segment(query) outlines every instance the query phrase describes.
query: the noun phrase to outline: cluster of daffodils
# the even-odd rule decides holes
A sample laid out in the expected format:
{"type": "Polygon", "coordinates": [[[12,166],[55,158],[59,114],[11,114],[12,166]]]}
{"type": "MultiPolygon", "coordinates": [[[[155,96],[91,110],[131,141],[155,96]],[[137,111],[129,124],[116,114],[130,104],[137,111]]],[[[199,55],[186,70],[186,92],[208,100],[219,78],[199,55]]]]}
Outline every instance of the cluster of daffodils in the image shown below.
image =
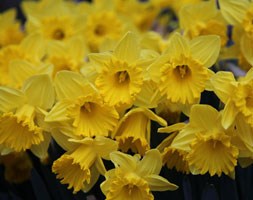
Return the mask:
{"type": "MultiPolygon", "coordinates": [[[[141,1],[133,0],[95,0],[90,3],[59,0],[43,0],[39,1],[23,1],[22,8],[27,20],[22,26],[15,18],[15,9],[8,10],[0,15],[0,143],[1,161],[8,170],[11,158],[25,161],[27,151],[31,152],[43,162],[50,158],[48,150],[54,140],[66,152],[52,163],[52,172],[75,193],[79,191],[88,192],[98,181],[99,176],[105,176],[100,186],[107,200],[126,199],[154,199],[151,191],[177,190],[178,186],[159,175],[162,166],[187,174],[204,174],[208,173],[212,176],[225,174],[234,179],[236,165],[246,167],[253,163],[253,71],[251,67],[253,63],[253,3],[247,0],[211,0],[207,1],[195,0],[174,1],[158,0],[141,1]],[[213,92],[221,101],[218,110],[210,105],[200,104],[203,91],[213,92]],[[157,146],[153,148],[152,139],[162,132],[169,135],[157,146]],[[109,169],[104,164],[104,160],[110,160],[115,166],[109,169]],[[151,131],[151,125],[156,124],[159,128],[151,131]],[[189,118],[182,122],[182,115],[189,118]]],[[[32,163],[27,161],[30,168],[32,163]]]]}

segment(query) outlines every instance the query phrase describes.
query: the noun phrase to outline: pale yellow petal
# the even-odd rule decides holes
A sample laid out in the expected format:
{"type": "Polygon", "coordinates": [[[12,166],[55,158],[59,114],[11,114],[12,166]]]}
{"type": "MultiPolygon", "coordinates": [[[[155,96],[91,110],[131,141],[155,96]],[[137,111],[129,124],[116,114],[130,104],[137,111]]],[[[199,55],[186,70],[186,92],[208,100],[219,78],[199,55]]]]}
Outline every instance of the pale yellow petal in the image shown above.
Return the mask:
{"type": "Polygon", "coordinates": [[[61,71],[57,73],[55,79],[55,88],[57,97],[59,100],[68,99],[74,99],[81,96],[85,96],[89,94],[94,93],[94,89],[84,77],[80,74],[75,72],[67,71],[61,71]]]}
{"type": "Polygon", "coordinates": [[[100,174],[97,169],[96,166],[92,166],[90,169],[90,171],[91,175],[89,184],[85,181],[83,184],[82,192],[83,190],[85,193],[89,192],[96,183],[97,182],[100,175],[100,174]]]}
{"type": "Polygon", "coordinates": [[[35,67],[35,66],[24,60],[15,60],[11,62],[9,66],[9,74],[11,77],[14,87],[18,87],[20,88],[25,80],[29,78],[30,76],[35,75],[38,68],[35,67]]]}
{"type": "Polygon", "coordinates": [[[42,160],[46,159],[48,156],[48,149],[50,144],[51,138],[50,134],[44,132],[43,135],[44,139],[40,144],[36,145],[32,145],[30,149],[34,155],[41,159],[42,160]]]}
{"type": "Polygon", "coordinates": [[[159,174],[161,170],[162,166],[162,160],[160,152],[156,149],[152,149],[148,151],[147,151],[144,156],[142,160],[137,164],[137,168],[136,173],[142,177],[144,177],[153,174],[159,174]]]}
{"type": "Polygon", "coordinates": [[[136,169],[136,162],[132,156],[118,151],[115,151],[110,154],[111,161],[114,163],[115,167],[121,166],[119,167],[127,171],[135,171],[136,169]]]}
{"type": "Polygon", "coordinates": [[[182,130],[186,125],[185,123],[176,123],[178,124],[173,124],[173,125],[162,128],[159,128],[158,131],[160,133],[171,133],[173,132],[182,130]]]}
{"type": "Polygon", "coordinates": [[[102,160],[99,156],[95,161],[95,166],[100,174],[103,175],[105,175],[106,171],[106,169],[102,160]]]}
{"type": "Polygon", "coordinates": [[[210,35],[206,36],[201,36],[197,37],[190,41],[190,47],[193,58],[194,58],[200,62],[206,67],[208,68],[210,67],[216,62],[219,55],[221,43],[220,37],[215,35],[210,35]]]}
{"type": "Polygon", "coordinates": [[[246,0],[219,0],[220,9],[223,16],[227,22],[233,25],[236,25],[241,24],[250,5],[250,2],[246,0]]]}
{"type": "Polygon", "coordinates": [[[220,71],[215,74],[215,75],[211,77],[210,82],[213,88],[213,90],[215,93],[223,103],[226,103],[233,94],[233,92],[235,89],[235,84],[236,80],[235,79],[233,73],[230,72],[220,71]]]}
{"type": "Polygon", "coordinates": [[[198,104],[192,106],[190,116],[190,123],[191,125],[203,130],[210,130],[217,126],[219,114],[219,112],[214,108],[209,105],[204,105],[198,104]]]}
{"type": "Polygon", "coordinates": [[[193,128],[188,125],[187,126],[187,127],[182,130],[178,133],[174,139],[171,144],[171,147],[174,148],[188,152],[191,150],[190,145],[190,144],[195,138],[196,129],[193,128]]]}
{"type": "Polygon", "coordinates": [[[243,54],[243,55],[250,64],[253,65],[253,47],[252,49],[253,43],[253,39],[248,36],[245,34],[244,34],[241,39],[241,50],[243,54]]]}
{"type": "Polygon", "coordinates": [[[72,105],[71,102],[66,100],[67,101],[61,101],[57,102],[46,116],[45,119],[46,122],[64,121],[71,119],[67,116],[68,112],[67,108],[71,106],[72,105]]]}
{"type": "Polygon", "coordinates": [[[152,174],[150,175],[149,175],[144,178],[148,183],[151,191],[164,191],[169,190],[173,191],[179,188],[178,187],[178,186],[169,182],[169,181],[161,176],[153,174],[152,174]]]}
{"type": "Polygon", "coordinates": [[[235,106],[233,101],[229,100],[228,101],[226,104],[222,114],[222,125],[225,129],[229,128],[234,121],[237,114],[238,114],[238,110],[235,106]]]}
{"type": "Polygon", "coordinates": [[[26,102],[26,98],[24,94],[21,91],[14,89],[2,86],[0,88],[0,112],[7,112],[13,110],[13,109],[18,107],[22,105],[26,102]]]}
{"type": "Polygon", "coordinates": [[[180,27],[184,29],[190,28],[192,26],[197,25],[195,24],[199,21],[205,21],[214,18],[217,13],[218,9],[216,8],[216,4],[215,0],[209,0],[211,1],[199,2],[196,4],[190,4],[182,7],[179,12],[179,17],[180,27]]]}
{"type": "Polygon", "coordinates": [[[115,141],[109,138],[108,138],[101,136],[96,136],[95,140],[95,144],[94,149],[97,153],[100,156],[104,159],[105,159],[109,160],[110,158],[109,156],[111,152],[116,151],[118,148],[118,143],[115,141]]]}
{"type": "Polygon", "coordinates": [[[58,145],[64,149],[66,151],[72,150],[78,147],[79,144],[71,142],[69,142],[69,139],[74,137],[76,136],[71,136],[69,135],[71,134],[67,135],[69,133],[71,133],[71,129],[70,131],[67,127],[56,127],[58,128],[53,128],[51,131],[52,136],[58,145]],[[66,134],[64,133],[68,133],[66,134]]]}
{"type": "Polygon", "coordinates": [[[45,42],[43,38],[40,34],[36,33],[35,33],[26,37],[21,43],[21,47],[25,54],[29,56],[32,60],[39,61],[42,59],[45,54],[45,42]]]}
{"type": "Polygon", "coordinates": [[[189,56],[190,54],[190,50],[189,41],[181,35],[180,34],[176,32],[169,38],[169,42],[168,47],[164,52],[165,56],[167,54],[168,58],[179,58],[183,55],[185,56],[189,56]]]}
{"type": "Polygon", "coordinates": [[[116,47],[113,53],[117,59],[125,61],[131,63],[136,62],[140,55],[140,48],[139,41],[137,37],[137,35],[132,32],[129,32],[125,34],[125,35],[120,41],[116,47]]]}
{"type": "Polygon", "coordinates": [[[28,99],[29,104],[35,106],[37,106],[46,110],[50,108],[51,108],[55,101],[55,92],[51,78],[50,79],[49,75],[43,74],[41,75],[36,75],[29,78],[25,83],[23,87],[23,90],[28,99]]]}

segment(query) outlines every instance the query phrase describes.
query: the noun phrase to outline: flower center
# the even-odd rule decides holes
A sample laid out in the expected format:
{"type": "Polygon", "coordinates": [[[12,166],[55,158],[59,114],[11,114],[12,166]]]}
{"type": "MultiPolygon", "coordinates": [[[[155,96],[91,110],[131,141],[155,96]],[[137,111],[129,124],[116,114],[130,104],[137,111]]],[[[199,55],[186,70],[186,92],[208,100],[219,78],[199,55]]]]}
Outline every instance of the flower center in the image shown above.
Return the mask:
{"type": "Polygon", "coordinates": [[[64,32],[60,29],[56,29],[53,34],[53,38],[57,40],[63,40],[65,36],[64,32]]]}
{"type": "Polygon", "coordinates": [[[105,28],[106,27],[100,24],[98,24],[95,29],[94,31],[96,35],[100,36],[104,36],[106,32],[105,28]]]}
{"type": "Polygon", "coordinates": [[[129,83],[130,79],[129,75],[127,71],[120,71],[115,74],[116,80],[117,82],[121,84],[125,83],[129,83]]]}
{"type": "Polygon", "coordinates": [[[94,107],[93,103],[89,102],[88,102],[84,103],[84,104],[81,108],[81,112],[86,113],[90,113],[91,112],[93,107],[94,107]]]}
{"type": "Polygon", "coordinates": [[[186,77],[190,74],[190,70],[188,66],[189,65],[177,65],[175,69],[176,74],[182,79],[186,77]]]}

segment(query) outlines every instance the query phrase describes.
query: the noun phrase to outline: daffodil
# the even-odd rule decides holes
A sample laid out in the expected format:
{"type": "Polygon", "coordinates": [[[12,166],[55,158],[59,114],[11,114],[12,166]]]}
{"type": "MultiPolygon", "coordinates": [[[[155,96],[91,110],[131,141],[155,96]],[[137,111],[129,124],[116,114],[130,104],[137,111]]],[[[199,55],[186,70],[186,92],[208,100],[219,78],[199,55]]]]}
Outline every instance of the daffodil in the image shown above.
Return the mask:
{"type": "Polygon", "coordinates": [[[228,128],[234,121],[236,116],[240,113],[243,115],[241,115],[247,123],[253,126],[252,109],[252,97],[253,99],[252,92],[253,71],[252,69],[247,72],[246,77],[242,77],[237,81],[235,80],[234,75],[230,72],[219,72],[214,76],[212,77],[211,82],[214,91],[220,99],[225,105],[222,121],[223,127],[228,128]]]}
{"type": "Polygon", "coordinates": [[[63,71],[56,74],[55,85],[56,83],[56,93],[60,101],[55,104],[51,111],[47,115],[45,120],[48,122],[65,122],[70,124],[74,129],[74,134],[88,137],[92,137],[98,135],[108,136],[109,131],[113,130],[117,123],[119,117],[117,112],[114,107],[107,104],[103,102],[103,100],[96,90],[89,84],[87,80],[79,74],[73,72],[63,71]]]}
{"type": "Polygon", "coordinates": [[[100,60],[101,66],[95,83],[99,91],[103,97],[105,102],[108,102],[109,105],[118,106],[124,104],[131,105],[135,99],[136,95],[141,91],[141,87],[143,82],[142,70],[142,66],[138,66],[138,59],[140,59],[140,48],[137,37],[134,33],[128,32],[120,41],[113,51],[113,53],[105,59],[101,54],[100,58],[98,53],[97,60],[100,60]]]}
{"type": "MultiPolygon", "coordinates": [[[[252,24],[253,14],[253,3],[249,1],[245,0],[238,1],[234,0],[219,0],[220,8],[222,14],[229,24],[234,25],[235,29],[239,29],[241,30],[241,34],[238,46],[240,46],[239,48],[243,55],[246,59],[252,66],[253,63],[253,52],[251,49],[251,47],[253,43],[253,28],[252,24]]],[[[237,34],[239,33],[235,33],[233,34],[237,34]]]]}
{"type": "MultiPolygon", "coordinates": [[[[30,35],[23,39],[21,43],[17,45],[10,45],[4,48],[0,51],[0,85],[11,86],[16,86],[16,84],[12,80],[17,72],[20,72],[19,76],[23,77],[28,78],[27,73],[30,75],[34,75],[38,73],[39,73],[40,69],[39,69],[42,64],[42,59],[45,55],[45,45],[44,45],[42,37],[38,34],[34,34],[30,35]],[[33,66],[29,71],[29,66],[25,71],[22,63],[20,67],[16,68],[15,63],[13,66],[12,63],[14,61],[18,61],[16,60],[20,61],[25,62],[25,61],[31,63],[31,65],[38,66],[38,70],[33,70],[33,66]]],[[[18,86],[19,87],[24,83],[19,83],[18,86]]]]}
{"type": "Polygon", "coordinates": [[[57,178],[60,179],[62,184],[68,184],[68,189],[73,188],[73,194],[81,190],[87,192],[91,189],[98,179],[100,174],[104,175],[106,171],[102,159],[109,159],[109,154],[112,152],[117,150],[117,143],[110,139],[98,136],[93,139],[88,137],[81,140],[72,140],[69,142],[74,142],[78,144],[76,148],[69,151],[64,154],[58,159],[54,162],[52,167],[52,171],[57,174],[57,178]]]}
{"type": "Polygon", "coordinates": [[[30,77],[25,83],[22,90],[14,89],[2,86],[0,89],[0,113],[1,111],[0,120],[0,143],[18,152],[23,151],[30,149],[35,152],[35,154],[39,155],[41,154],[31,147],[34,145],[40,145],[44,141],[47,143],[42,145],[46,148],[42,152],[44,156],[50,141],[50,138],[46,137],[43,128],[39,126],[38,121],[41,121],[40,112],[43,110],[47,110],[51,108],[54,103],[55,99],[54,90],[51,79],[48,75],[43,74],[30,77]]]}
{"type": "Polygon", "coordinates": [[[106,200],[115,200],[122,199],[120,200],[135,199],[144,199],[151,200],[155,198],[150,191],[157,191],[176,190],[178,187],[159,175],[160,171],[162,167],[162,161],[161,156],[158,150],[153,149],[148,151],[147,151],[141,161],[139,155],[132,156],[119,152],[112,152],[110,155],[111,161],[115,164],[115,169],[109,170],[105,175],[106,180],[101,184],[101,188],[106,197],[106,200]]]}
{"type": "Polygon", "coordinates": [[[189,167],[191,174],[204,174],[208,172],[211,176],[215,175],[215,174],[219,176],[223,173],[230,176],[234,173],[234,169],[237,164],[237,160],[239,152],[237,146],[233,143],[231,135],[231,130],[224,129],[221,123],[221,113],[220,113],[209,105],[193,105],[191,110],[189,123],[176,135],[170,147],[185,151],[188,153],[186,157],[189,167]]]}
{"type": "Polygon", "coordinates": [[[21,29],[21,24],[15,19],[16,15],[16,13],[14,9],[9,9],[11,10],[6,11],[0,15],[0,28],[1,26],[0,35],[0,48],[13,44],[19,44],[23,38],[24,36],[24,34],[21,29]]]}
{"type": "Polygon", "coordinates": [[[167,125],[166,121],[148,109],[146,108],[133,108],[122,117],[114,131],[113,130],[112,137],[115,138],[119,143],[119,148],[126,152],[130,149],[134,152],[143,155],[150,147],[150,143],[151,131],[150,133],[151,125],[151,120],[154,121],[158,122],[160,125],[165,126],[167,125]]]}
{"type": "Polygon", "coordinates": [[[150,75],[151,79],[159,84],[159,88],[162,94],[169,100],[173,103],[187,104],[191,104],[199,102],[201,92],[203,92],[205,88],[206,83],[209,79],[212,73],[212,71],[208,69],[215,63],[217,58],[219,54],[220,46],[220,37],[212,35],[206,36],[201,36],[197,37],[190,41],[185,38],[176,32],[170,39],[168,47],[162,55],[154,63],[149,66],[147,70],[150,75]]]}
{"type": "Polygon", "coordinates": [[[180,10],[179,14],[180,28],[182,28],[184,32],[184,35],[192,39],[195,37],[202,35],[216,35],[220,36],[221,40],[221,46],[225,46],[228,40],[227,33],[227,26],[221,14],[216,5],[216,1],[210,0],[212,1],[205,2],[201,2],[197,4],[193,4],[186,6],[185,6],[180,10]]]}
{"type": "Polygon", "coordinates": [[[22,6],[24,8],[24,12],[27,18],[25,26],[26,30],[29,34],[37,32],[41,34],[47,41],[65,41],[76,35],[80,35],[83,25],[84,15],[79,14],[81,13],[76,14],[75,9],[74,11],[72,6],[68,3],[64,1],[53,1],[45,1],[40,4],[36,4],[29,2],[24,2],[22,6]]]}
{"type": "Polygon", "coordinates": [[[49,43],[48,48],[48,54],[45,62],[48,63],[53,64],[54,68],[54,75],[59,71],[63,70],[78,71],[79,71],[82,66],[83,66],[87,51],[85,48],[84,43],[82,39],[82,37],[74,37],[67,40],[69,41],[64,42],[56,41],[49,43]]]}

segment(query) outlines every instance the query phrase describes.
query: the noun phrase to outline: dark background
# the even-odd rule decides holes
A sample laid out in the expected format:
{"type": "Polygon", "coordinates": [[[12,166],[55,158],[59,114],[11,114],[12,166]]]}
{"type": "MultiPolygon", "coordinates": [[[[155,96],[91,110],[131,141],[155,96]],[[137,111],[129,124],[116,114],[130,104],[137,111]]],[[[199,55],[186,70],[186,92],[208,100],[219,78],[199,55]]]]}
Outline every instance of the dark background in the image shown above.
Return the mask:
{"type": "MultiPolygon", "coordinates": [[[[247,200],[253,200],[253,166],[243,169],[238,166],[236,168],[236,179],[233,180],[224,175],[220,177],[215,176],[211,177],[208,175],[198,176],[190,175],[185,175],[172,170],[168,170],[165,166],[160,174],[173,183],[177,184],[180,188],[176,191],[158,192],[153,192],[156,200],[163,200],[167,199],[172,200],[247,200]]],[[[4,178],[4,166],[0,164],[0,200],[64,200],[105,199],[100,190],[99,185],[104,179],[101,177],[98,182],[91,191],[87,194],[80,192],[74,195],[73,196],[72,191],[67,189],[66,185],[59,184],[60,182],[51,171],[52,162],[64,153],[62,149],[56,144],[55,144],[49,148],[49,153],[51,156],[51,161],[45,165],[41,164],[39,160],[29,152],[28,153],[33,163],[33,168],[31,172],[31,178],[21,184],[8,183],[4,178]]],[[[22,0],[0,0],[0,13],[10,8],[15,7],[18,12],[18,17],[24,24],[25,20],[19,5],[22,0]]],[[[201,103],[205,103],[217,107],[219,102],[216,96],[210,92],[204,92],[201,99],[202,99],[201,103]]],[[[155,148],[164,137],[157,134],[151,138],[153,146],[155,148]]],[[[153,124],[152,128],[155,133],[157,129],[157,124],[153,124]]],[[[106,163],[108,167],[112,164],[106,163]]]]}

